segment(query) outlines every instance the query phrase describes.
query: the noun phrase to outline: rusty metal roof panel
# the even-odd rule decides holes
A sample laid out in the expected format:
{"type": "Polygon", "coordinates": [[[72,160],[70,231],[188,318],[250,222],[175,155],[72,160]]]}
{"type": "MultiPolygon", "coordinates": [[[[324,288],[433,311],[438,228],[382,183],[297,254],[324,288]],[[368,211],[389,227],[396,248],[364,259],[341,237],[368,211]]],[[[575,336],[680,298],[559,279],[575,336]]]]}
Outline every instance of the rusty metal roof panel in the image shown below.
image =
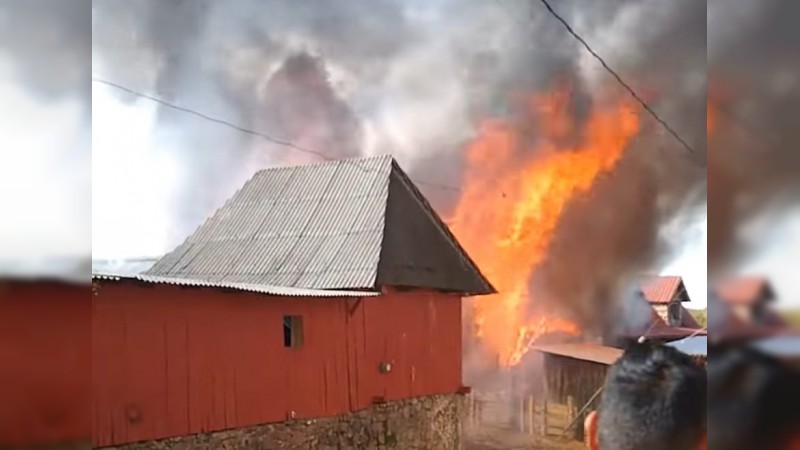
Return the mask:
{"type": "Polygon", "coordinates": [[[610,365],[617,361],[622,355],[623,351],[617,348],[586,343],[569,343],[565,344],[535,345],[531,348],[540,352],[565,357],[597,363],[606,365],[610,365]]]}

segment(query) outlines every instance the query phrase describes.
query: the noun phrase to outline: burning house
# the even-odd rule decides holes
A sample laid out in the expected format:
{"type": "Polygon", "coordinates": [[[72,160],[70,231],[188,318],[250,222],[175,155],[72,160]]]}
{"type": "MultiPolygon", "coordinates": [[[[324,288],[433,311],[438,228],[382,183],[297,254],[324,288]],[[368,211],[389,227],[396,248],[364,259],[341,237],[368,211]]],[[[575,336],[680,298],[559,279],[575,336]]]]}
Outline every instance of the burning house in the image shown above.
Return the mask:
{"type": "Polygon", "coordinates": [[[461,297],[494,293],[490,284],[395,161],[388,156],[261,170],[187,239],[140,275],[96,275],[93,312],[93,444],[98,447],[125,447],[140,442],[161,441],[165,447],[226,448],[354,448],[366,445],[393,445],[409,448],[458,448],[462,386],[461,297]]]}

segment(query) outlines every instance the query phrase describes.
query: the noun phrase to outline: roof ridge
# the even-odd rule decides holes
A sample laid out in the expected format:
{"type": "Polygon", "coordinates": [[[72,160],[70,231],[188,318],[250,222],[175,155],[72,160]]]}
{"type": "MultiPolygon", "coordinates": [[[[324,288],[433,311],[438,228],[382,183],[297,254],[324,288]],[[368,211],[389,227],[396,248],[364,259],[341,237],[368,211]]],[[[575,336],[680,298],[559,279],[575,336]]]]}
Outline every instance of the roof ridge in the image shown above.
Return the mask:
{"type": "Polygon", "coordinates": [[[382,153],[384,154],[372,155],[366,155],[352,156],[343,158],[318,160],[305,164],[300,164],[278,165],[263,168],[256,171],[251,179],[256,175],[261,173],[285,170],[294,170],[307,168],[309,169],[327,165],[352,163],[358,166],[357,162],[362,161],[366,161],[382,159],[388,159],[394,161],[394,157],[388,153],[382,153]]]}

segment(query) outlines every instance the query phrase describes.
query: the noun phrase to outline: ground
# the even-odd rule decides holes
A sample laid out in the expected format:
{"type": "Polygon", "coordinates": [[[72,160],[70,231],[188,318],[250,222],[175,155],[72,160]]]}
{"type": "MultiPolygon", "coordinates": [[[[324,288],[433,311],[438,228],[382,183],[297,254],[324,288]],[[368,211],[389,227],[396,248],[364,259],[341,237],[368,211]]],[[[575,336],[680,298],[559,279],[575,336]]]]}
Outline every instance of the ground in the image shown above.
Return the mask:
{"type": "Polygon", "coordinates": [[[550,436],[546,438],[516,432],[503,427],[482,427],[480,431],[469,434],[464,445],[464,450],[572,450],[585,450],[584,446],[578,442],[569,440],[560,439],[554,436],[550,436]]]}
{"type": "Polygon", "coordinates": [[[465,423],[464,450],[586,450],[580,442],[566,438],[561,437],[569,421],[566,406],[551,404],[548,408],[548,429],[547,436],[542,436],[541,421],[541,410],[537,410],[533,423],[535,433],[521,432],[518,422],[509,405],[517,401],[511,402],[506,398],[489,395],[484,395],[481,402],[482,406],[475,413],[471,414],[465,423]]]}

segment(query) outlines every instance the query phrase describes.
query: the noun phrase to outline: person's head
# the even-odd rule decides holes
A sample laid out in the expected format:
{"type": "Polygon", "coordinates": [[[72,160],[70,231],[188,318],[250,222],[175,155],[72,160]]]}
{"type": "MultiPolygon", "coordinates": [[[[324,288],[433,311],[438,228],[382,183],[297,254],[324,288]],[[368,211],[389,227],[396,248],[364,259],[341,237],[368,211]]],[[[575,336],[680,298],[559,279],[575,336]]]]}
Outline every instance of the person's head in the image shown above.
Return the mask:
{"type": "Polygon", "coordinates": [[[796,371],[775,358],[744,346],[710,349],[708,368],[708,442],[710,448],[722,450],[737,450],[754,449],[781,450],[800,449],[800,377],[796,371]]]}
{"type": "Polygon", "coordinates": [[[589,414],[585,422],[585,433],[588,446],[593,450],[693,450],[705,447],[706,401],[706,371],[688,356],[671,347],[643,344],[630,347],[610,369],[607,376],[598,411],[589,414]]]}

